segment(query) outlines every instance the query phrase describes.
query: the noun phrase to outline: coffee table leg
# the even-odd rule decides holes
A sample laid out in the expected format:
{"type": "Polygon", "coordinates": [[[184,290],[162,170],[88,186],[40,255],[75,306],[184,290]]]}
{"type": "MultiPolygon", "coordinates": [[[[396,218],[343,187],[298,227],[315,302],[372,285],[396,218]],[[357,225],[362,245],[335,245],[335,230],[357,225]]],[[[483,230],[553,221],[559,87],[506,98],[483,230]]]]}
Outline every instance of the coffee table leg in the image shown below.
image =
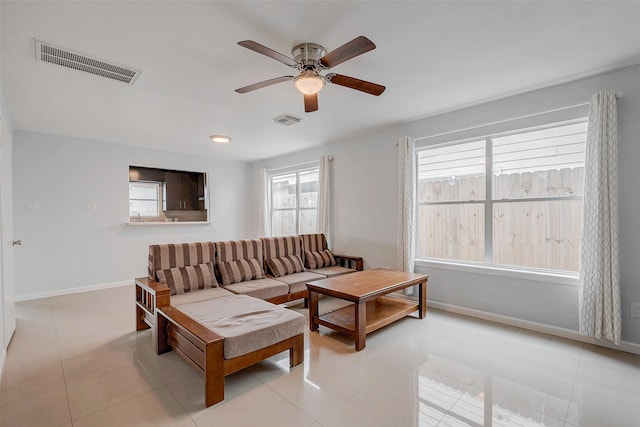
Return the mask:
{"type": "Polygon", "coordinates": [[[355,346],[356,350],[359,351],[365,348],[365,341],[366,335],[365,331],[366,323],[366,303],[355,303],[355,328],[354,332],[355,346]]]}
{"type": "Polygon", "coordinates": [[[318,316],[318,293],[311,291],[309,291],[309,317],[310,329],[313,333],[313,331],[317,331],[319,326],[316,321],[318,316]]]}
{"type": "Polygon", "coordinates": [[[422,319],[426,316],[426,307],[427,285],[427,281],[425,280],[418,285],[419,287],[419,318],[422,319]]]}

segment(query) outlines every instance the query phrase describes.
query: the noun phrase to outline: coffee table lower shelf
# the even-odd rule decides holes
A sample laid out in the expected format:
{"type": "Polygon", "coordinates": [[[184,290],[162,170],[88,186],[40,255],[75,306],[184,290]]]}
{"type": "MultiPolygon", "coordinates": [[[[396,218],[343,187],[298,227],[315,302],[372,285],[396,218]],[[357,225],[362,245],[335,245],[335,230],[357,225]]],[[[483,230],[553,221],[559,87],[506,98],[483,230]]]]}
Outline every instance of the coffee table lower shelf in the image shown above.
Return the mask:
{"type": "MultiPolygon", "coordinates": [[[[366,302],[366,315],[365,334],[368,334],[392,323],[419,309],[418,303],[397,298],[385,296],[381,296],[371,301],[366,302]]],[[[352,304],[342,308],[325,314],[318,317],[317,323],[337,331],[353,338],[357,332],[355,326],[355,306],[352,304]]]]}

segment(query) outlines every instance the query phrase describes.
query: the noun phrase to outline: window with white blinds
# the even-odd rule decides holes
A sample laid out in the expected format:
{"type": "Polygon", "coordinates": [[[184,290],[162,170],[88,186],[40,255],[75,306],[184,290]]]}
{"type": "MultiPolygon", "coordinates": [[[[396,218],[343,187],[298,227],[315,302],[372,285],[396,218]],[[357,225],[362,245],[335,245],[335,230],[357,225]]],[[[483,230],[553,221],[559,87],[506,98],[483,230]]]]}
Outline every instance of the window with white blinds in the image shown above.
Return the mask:
{"type": "Polygon", "coordinates": [[[270,236],[279,236],[312,233],[316,233],[317,225],[319,178],[319,165],[283,172],[269,172],[268,176],[269,224],[270,236]]]}
{"type": "Polygon", "coordinates": [[[442,260],[517,268],[577,272],[581,221],[587,120],[582,119],[569,122],[556,123],[530,129],[523,129],[466,140],[417,148],[417,203],[416,252],[417,258],[442,260]]]}

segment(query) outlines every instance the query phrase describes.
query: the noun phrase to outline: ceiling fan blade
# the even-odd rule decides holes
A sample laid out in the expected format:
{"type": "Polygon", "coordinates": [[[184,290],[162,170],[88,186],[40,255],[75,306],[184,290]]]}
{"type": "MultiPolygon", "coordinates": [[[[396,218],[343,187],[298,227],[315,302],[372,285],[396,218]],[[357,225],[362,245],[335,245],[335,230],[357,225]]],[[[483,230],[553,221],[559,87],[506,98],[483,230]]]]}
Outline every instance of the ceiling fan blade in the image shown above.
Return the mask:
{"type": "Polygon", "coordinates": [[[331,83],[346,87],[364,92],[373,95],[378,96],[382,94],[386,88],[384,86],[373,83],[355,78],[343,75],[337,74],[330,74],[325,77],[331,82],[331,83]]]}
{"type": "Polygon", "coordinates": [[[327,54],[320,59],[321,64],[327,68],[331,68],[339,64],[376,48],[375,44],[367,38],[363,36],[360,36],[332,51],[327,54]]]}
{"type": "Polygon", "coordinates": [[[288,66],[293,67],[297,67],[297,63],[292,59],[285,55],[271,49],[263,45],[251,40],[246,40],[238,42],[238,46],[239,45],[269,57],[283,63],[288,66]]]}
{"type": "Polygon", "coordinates": [[[306,112],[310,112],[317,111],[318,109],[318,100],[317,93],[315,94],[304,94],[305,113],[306,112]]]}
{"type": "Polygon", "coordinates": [[[252,91],[269,86],[275,84],[291,80],[293,80],[293,76],[284,76],[275,78],[243,87],[235,90],[238,93],[246,93],[252,91]]]}

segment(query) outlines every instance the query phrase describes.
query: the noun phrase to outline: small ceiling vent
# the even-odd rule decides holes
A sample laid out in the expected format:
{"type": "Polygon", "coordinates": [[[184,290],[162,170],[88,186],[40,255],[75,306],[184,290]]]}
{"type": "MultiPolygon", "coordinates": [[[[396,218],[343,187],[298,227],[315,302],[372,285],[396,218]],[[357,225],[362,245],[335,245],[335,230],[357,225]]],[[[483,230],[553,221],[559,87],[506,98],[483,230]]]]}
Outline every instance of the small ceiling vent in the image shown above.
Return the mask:
{"type": "Polygon", "coordinates": [[[287,126],[290,126],[294,124],[298,123],[302,120],[301,119],[290,115],[284,114],[281,115],[276,117],[272,119],[273,122],[279,124],[287,126]]]}
{"type": "Polygon", "coordinates": [[[126,83],[133,84],[136,79],[139,75],[140,71],[117,65],[93,58],[89,57],[85,55],[73,52],[65,48],[58,47],[42,41],[35,39],[35,56],[37,61],[42,61],[81,71],[126,83]]]}

